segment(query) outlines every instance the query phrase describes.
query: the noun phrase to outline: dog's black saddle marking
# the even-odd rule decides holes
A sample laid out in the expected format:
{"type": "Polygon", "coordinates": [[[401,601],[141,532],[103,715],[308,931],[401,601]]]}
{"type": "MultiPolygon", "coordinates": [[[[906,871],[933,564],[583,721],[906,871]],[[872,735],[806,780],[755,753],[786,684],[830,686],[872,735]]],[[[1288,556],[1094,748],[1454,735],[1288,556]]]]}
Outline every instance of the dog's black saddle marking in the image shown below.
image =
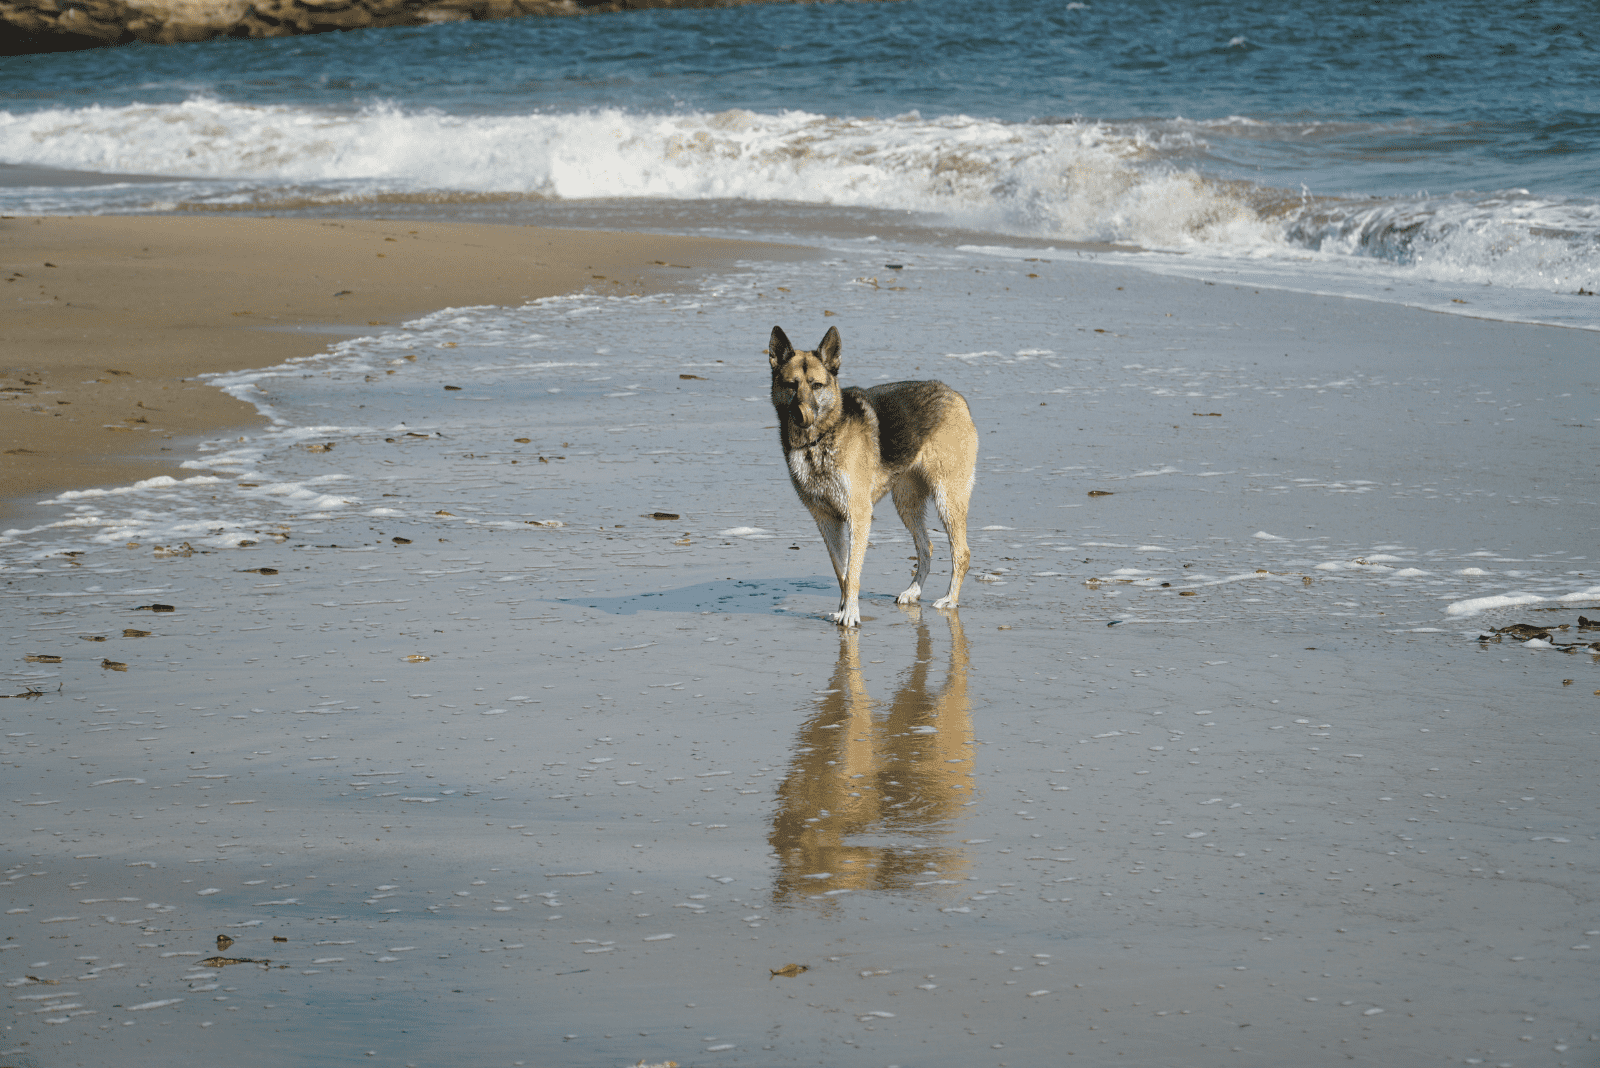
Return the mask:
{"type": "Polygon", "coordinates": [[[876,416],[880,454],[884,463],[892,468],[902,468],[909,465],[943,419],[947,387],[936,381],[902,381],[875,385],[864,389],[853,387],[843,391],[847,418],[851,413],[852,400],[869,408],[876,416]]]}

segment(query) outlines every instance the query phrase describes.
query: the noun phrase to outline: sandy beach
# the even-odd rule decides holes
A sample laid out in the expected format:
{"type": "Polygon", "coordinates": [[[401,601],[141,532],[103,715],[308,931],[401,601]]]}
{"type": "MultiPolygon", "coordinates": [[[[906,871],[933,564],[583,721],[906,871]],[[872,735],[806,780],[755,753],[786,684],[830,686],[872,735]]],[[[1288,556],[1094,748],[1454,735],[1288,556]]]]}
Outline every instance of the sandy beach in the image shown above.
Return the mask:
{"type": "MultiPolygon", "coordinates": [[[[1523,5],[1271,3],[604,3],[595,17],[481,20],[487,0],[442,0],[475,17],[346,32],[12,55],[0,67],[0,1068],[1062,1068],[1600,1068],[1600,781],[1600,489],[1594,462],[1600,418],[1600,48],[1586,0],[1523,5]],[[840,596],[823,539],[793,490],[765,350],[776,324],[803,350],[839,330],[846,387],[936,379],[965,398],[980,436],[960,606],[941,610],[952,550],[938,528],[920,604],[896,604],[913,579],[914,540],[882,501],[866,547],[858,629],[831,623],[840,596]]],[[[106,4],[36,2],[80,23],[106,4]]]]}
{"type": "MultiPolygon", "coordinates": [[[[206,380],[266,418],[183,453],[174,479],[54,495],[49,526],[0,534],[6,650],[4,848],[6,1064],[147,1064],[226,1056],[236,1064],[920,1066],[1587,1065],[1595,1050],[1592,948],[1600,944],[1593,754],[1600,679],[1600,572],[1593,561],[1592,383],[1576,384],[1592,335],[1144,272],[1072,258],[857,243],[800,262],[747,255],[688,286],[434,312],[276,366],[257,365],[206,380]],[[761,351],[775,322],[802,346],[840,327],[846,383],[938,376],[967,396],[983,438],[961,609],[897,608],[911,543],[886,506],[877,513],[858,634],[825,622],[838,597],[820,539],[785,478],[761,351]]],[[[949,553],[937,533],[931,594],[942,593],[949,553]]]]}
{"type": "Polygon", "coordinates": [[[320,350],[333,340],[438,309],[483,304],[517,305],[527,300],[591,288],[612,294],[671,288],[699,270],[735,259],[752,247],[741,242],[439,222],[327,221],[217,217],[102,217],[0,219],[0,263],[7,313],[0,321],[0,395],[9,413],[0,432],[0,518],[25,494],[138,480],[173,471],[173,441],[261,422],[254,408],[195,382],[198,374],[267,366],[320,350]]]}

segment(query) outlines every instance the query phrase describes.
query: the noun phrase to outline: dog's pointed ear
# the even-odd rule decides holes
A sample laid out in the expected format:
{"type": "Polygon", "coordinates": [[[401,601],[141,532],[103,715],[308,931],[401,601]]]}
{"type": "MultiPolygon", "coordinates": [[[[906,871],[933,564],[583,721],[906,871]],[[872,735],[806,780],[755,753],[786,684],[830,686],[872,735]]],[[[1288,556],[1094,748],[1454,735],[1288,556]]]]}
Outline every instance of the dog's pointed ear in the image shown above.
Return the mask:
{"type": "Polygon", "coordinates": [[[841,352],[842,342],[836,327],[831,326],[817,348],[817,354],[830,374],[837,374],[841,364],[841,352]]]}
{"type": "Polygon", "coordinates": [[[770,365],[775,369],[793,355],[794,350],[792,344],[780,327],[774,326],[769,343],[768,352],[770,365]]]}

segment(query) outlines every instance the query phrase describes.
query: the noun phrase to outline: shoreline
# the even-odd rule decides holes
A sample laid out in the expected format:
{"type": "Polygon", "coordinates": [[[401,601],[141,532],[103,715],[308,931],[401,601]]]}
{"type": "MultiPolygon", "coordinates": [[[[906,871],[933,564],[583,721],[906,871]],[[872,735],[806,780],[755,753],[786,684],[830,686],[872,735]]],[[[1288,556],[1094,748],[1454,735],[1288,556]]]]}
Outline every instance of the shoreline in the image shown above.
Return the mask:
{"type": "Polygon", "coordinates": [[[765,259],[810,255],[801,248],[730,240],[449,222],[147,216],[17,217],[1,219],[0,296],[12,311],[0,329],[0,398],[14,415],[0,431],[0,520],[16,515],[29,495],[178,474],[179,451],[168,442],[262,423],[254,408],[196,380],[200,374],[269,366],[315,352],[359,329],[385,327],[447,307],[520,303],[599,286],[627,295],[666,290],[759,249],[765,259]]]}

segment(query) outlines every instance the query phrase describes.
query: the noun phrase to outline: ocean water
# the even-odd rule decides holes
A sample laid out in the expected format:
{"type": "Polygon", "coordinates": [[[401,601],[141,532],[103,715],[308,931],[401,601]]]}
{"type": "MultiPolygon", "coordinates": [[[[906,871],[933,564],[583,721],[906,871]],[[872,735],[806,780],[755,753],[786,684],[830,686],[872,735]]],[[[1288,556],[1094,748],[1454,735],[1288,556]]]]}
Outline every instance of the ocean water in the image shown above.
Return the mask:
{"type": "Polygon", "coordinates": [[[1351,5],[908,0],[886,4],[788,5],[499,22],[9,58],[0,67],[0,208],[8,213],[217,211],[413,213],[807,238],[821,232],[915,232],[950,245],[1057,247],[1088,242],[1135,266],[1423,306],[1488,317],[1600,327],[1600,231],[1600,42],[1588,3],[1351,5]]]}

